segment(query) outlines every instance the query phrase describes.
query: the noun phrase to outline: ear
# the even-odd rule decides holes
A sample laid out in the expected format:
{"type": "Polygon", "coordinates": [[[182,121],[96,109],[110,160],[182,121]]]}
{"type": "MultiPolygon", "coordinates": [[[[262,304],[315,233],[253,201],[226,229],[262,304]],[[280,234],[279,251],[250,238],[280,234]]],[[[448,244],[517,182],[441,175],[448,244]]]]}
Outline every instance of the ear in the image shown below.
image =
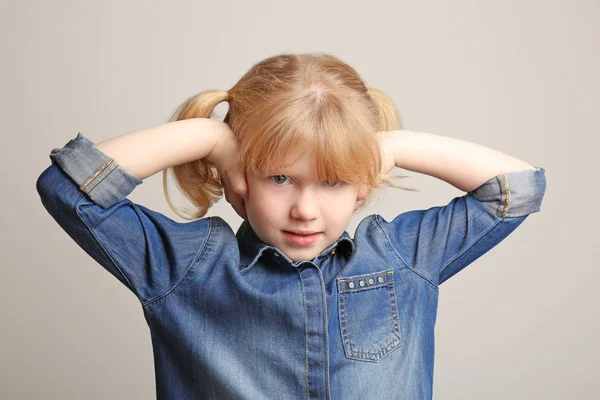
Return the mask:
{"type": "Polygon", "coordinates": [[[244,196],[243,197],[244,201],[247,202],[249,198],[250,194],[250,188],[248,176],[249,175],[247,171],[243,171],[243,175],[245,180],[246,186],[246,191],[244,196]]]}
{"type": "Polygon", "coordinates": [[[364,185],[360,185],[359,188],[357,196],[357,201],[361,201],[365,199],[367,197],[368,193],[368,186],[363,184],[364,185]]]}

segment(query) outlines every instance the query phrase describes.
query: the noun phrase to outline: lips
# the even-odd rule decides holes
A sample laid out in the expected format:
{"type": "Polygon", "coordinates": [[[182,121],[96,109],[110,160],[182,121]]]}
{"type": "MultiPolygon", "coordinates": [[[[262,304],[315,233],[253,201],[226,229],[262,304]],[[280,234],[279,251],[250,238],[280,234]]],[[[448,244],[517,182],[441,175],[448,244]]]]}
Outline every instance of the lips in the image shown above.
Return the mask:
{"type": "Polygon", "coordinates": [[[309,245],[314,243],[320,236],[322,232],[310,231],[282,231],[289,241],[297,245],[309,245]],[[295,232],[314,232],[311,234],[305,235],[294,233],[295,232]]]}
{"type": "Polygon", "coordinates": [[[286,232],[293,233],[299,235],[311,235],[317,233],[321,233],[317,231],[298,230],[293,230],[291,231],[283,231],[286,232]]]}

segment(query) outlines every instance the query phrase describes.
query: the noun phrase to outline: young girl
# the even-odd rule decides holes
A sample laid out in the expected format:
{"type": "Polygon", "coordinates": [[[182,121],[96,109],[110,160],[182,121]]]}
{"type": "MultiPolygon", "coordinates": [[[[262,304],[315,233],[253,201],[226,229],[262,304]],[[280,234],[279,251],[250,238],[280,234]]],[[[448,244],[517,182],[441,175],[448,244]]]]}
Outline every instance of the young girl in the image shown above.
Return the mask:
{"type": "Polygon", "coordinates": [[[477,144],[441,136],[403,130],[395,105],[383,92],[367,87],[355,70],[335,57],[323,54],[283,54],[266,59],[253,66],[230,91],[206,91],[187,100],[177,111],[172,122],[93,144],[83,133],[50,153],[51,164],[37,179],[37,189],[45,208],[79,246],[124,284],[138,297],[151,332],[158,399],[432,399],[434,341],[439,285],[497,245],[540,207],[546,186],[545,170],[477,144]],[[468,193],[442,206],[402,213],[389,222],[376,213],[361,220],[353,239],[345,230],[354,212],[368,204],[377,188],[393,185],[388,174],[395,166],[439,178],[468,193]],[[196,208],[187,217],[193,222],[180,223],[125,198],[144,179],[162,170],[167,200],[172,208],[166,185],[167,170],[172,170],[178,187],[196,208]],[[222,217],[203,217],[222,194],[244,220],[236,234],[222,217]],[[209,119],[214,107],[225,100],[230,106],[224,121],[209,119]]]}

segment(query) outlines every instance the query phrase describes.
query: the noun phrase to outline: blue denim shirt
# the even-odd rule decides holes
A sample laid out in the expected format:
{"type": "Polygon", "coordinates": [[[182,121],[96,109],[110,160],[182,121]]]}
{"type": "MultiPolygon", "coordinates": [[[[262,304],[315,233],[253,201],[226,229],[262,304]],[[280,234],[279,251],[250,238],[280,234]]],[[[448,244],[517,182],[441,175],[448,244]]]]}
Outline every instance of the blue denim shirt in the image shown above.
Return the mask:
{"type": "Polygon", "coordinates": [[[142,181],[99,150],[81,132],[63,147],[51,150],[51,165],[37,178],[36,187],[45,208],[68,235],[97,262],[130,289],[139,300],[152,337],[157,399],[431,399],[434,367],[434,334],[440,285],[498,244],[522,223],[530,213],[539,212],[546,185],[544,168],[511,172],[491,178],[476,189],[441,206],[405,212],[388,221],[376,213],[362,219],[353,238],[346,232],[312,260],[293,262],[277,248],[262,242],[245,220],[235,234],[225,220],[217,216],[181,223],[125,198],[142,181]]]}

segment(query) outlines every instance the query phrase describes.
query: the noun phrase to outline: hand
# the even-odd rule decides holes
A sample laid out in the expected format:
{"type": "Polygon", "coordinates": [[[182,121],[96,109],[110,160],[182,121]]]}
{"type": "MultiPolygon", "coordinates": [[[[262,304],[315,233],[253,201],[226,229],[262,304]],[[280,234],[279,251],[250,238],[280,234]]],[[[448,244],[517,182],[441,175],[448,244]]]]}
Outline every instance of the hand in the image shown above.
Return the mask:
{"type": "Polygon", "coordinates": [[[216,144],[206,158],[215,165],[219,173],[221,182],[224,190],[226,201],[231,204],[234,209],[241,218],[247,219],[245,204],[247,200],[248,191],[248,187],[245,175],[241,172],[241,164],[238,158],[238,143],[237,138],[229,126],[229,125],[223,122],[219,134],[219,138],[216,144]]]}
{"type": "Polygon", "coordinates": [[[378,137],[382,164],[381,174],[386,174],[390,172],[396,165],[395,154],[395,145],[396,147],[395,139],[398,131],[381,131],[376,133],[378,137]]]}

